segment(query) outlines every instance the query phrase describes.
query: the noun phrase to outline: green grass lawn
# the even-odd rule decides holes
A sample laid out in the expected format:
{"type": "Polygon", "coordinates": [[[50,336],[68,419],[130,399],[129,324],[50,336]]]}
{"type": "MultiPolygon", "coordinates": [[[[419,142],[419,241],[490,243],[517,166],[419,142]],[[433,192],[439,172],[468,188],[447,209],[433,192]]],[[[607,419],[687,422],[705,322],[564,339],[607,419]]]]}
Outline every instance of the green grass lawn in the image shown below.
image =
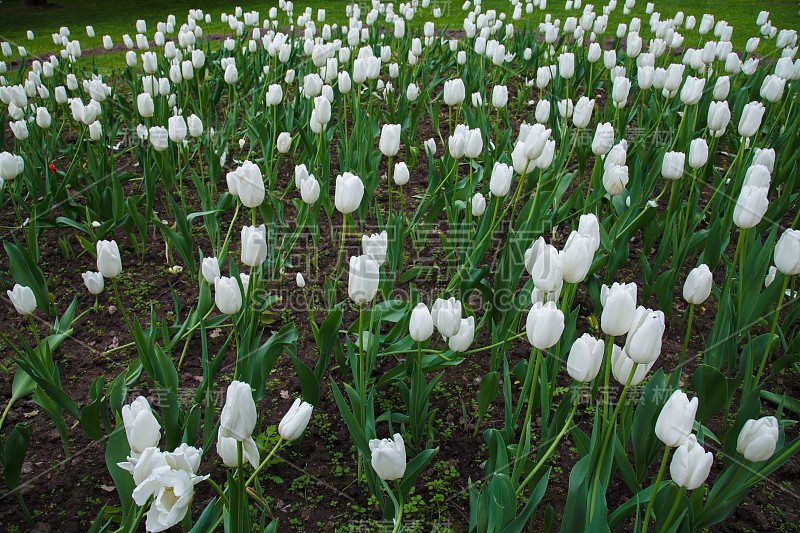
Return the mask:
{"type": "MultiPolygon", "coordinates": [[[[168,2],[153,0],[120,0],[88,3],[81,0],[51,0],[48,8],[21,7],[19,0],[7,0],[0,3],[0,39],[25,47],[29,55],[52,53],[56,48],[50,36],[62,26],[70,27],[71,38],[79,39],[83,49],[102,45],[102,35],[109,34],[115,43],[122,42],[122,35],[127,33],[134,37],[136,20],[142,18],[148,22],[148,36],[152,38],[157,22],[166,20],[168,14],[175,14],[179,26],[184,21],[189,9],[202,6],[204,12],[211,14],[212,24],[201,24],[205,33],[229,33],[228,27],[220,22],[221,12],[233,12],[236,2],[209,0],[202,2],[179,0],[168,2]],[[87,38],[85,25],[93,25],[96,37],[87,38]],[[26,36],[27,29],[34,31],[35,39],[30,42],[26,36]]],[[[784,27],[800,29],[800,2],[796,0],[776,0],[772,2],[749,0],[670,0],[656,3],[656,7],[662,14],[662,19],[673,16],[679,9],[699,19],[703,13],[710,13],[734,26],[733,43],[736,50],[742,50],[746,40],[757,32],[755,20],[760,10],[770,10],[772,23],[780,29],[784,27]]],[[[324,0],[295,1],[295,18],[307,6],[326,9],[328,23],[345,23],[344,2],[324,0]]],[[[444,16],[437,23],[437,28],[448,21],[451,27],[461,27],[464,14],[461,0],[431,0],[431,8],[437,5],[443,8],[444,16]]],[[[484,0],[482,10],[494,9],[511,13],[511,3],[503,0],[484,0]]],[[[249,2],[245,10],[258,10],[265,17],[270,7],[277,6],[277,0],[249,2]]],[[[103,68],[124,64],[123,54],[113,54],[97,60],[98,67],[103,68]]],[[[619,0],[618,7],[610,19],[608,35],[613,35],[617,24],[623,20],[622,11],[623,0],[619,0]]],[[[638,0],[632,13],[643,19],[643,36],[647,36],[645,8],[646,1],[638,0]]],[[[563,19],[566,15],[563,2],[549,1],[548,12],[563,19]]],[[[518,26],[525,22],[538,22],[543,16],[538,9],[530,15],[524,15],[518,26]]],[[[412,21],[412,27],[432,18],[430,7],[412,21]]],[[[686,45],[696,45],[696,29],[686,41],[686,45]]],[[[606,2],[595,1],[595,10],[599,13],[606,2]]],[[[763,43],[759,52],[769,52],[774,48],[763,43]]],[[[362,13],[365,13],[366,2],[362,2],[362,13]]],[[[573,10],[570,15],[580,14],[573,10]]]]}

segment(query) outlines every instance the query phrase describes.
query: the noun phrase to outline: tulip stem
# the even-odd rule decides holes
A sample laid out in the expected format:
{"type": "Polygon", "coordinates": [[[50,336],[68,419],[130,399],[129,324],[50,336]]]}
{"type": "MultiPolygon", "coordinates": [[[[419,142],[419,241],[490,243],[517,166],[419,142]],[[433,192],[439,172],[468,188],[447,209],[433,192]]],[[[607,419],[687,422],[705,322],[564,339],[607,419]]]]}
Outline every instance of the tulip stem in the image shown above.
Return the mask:
{"type": "Polygon", "coordinates": [[[530,473],[526,477],[523,482],[519,484],[516,490],[517,495],[521,494],[524,488],[533,478],[538,471],[552,454],[566,432],[571,426],[572,420],[576,412],[580,397],[578,393],[576,393],[572,409],[563,427],[543,456],[538,460],[536,465],[530,473]]]}
{"type": "Polygon", "coordinates": [[[227,505],[229,505],[229,501],[223,490],[220,488],[218,484],[212,480],[210,476],[206,480],[210,483],[212,487],[220,496],[223,502],[227,505]]]}
{"type": "Polygon", "coordinates": [[[259,473],[266,467],[270,460],[282,445],[284,440],[281,436],[266,458],[262,461],[258,467],[251,475],[245,483],[245,487],[249,486],[259,473]]]}
{"type": "Polygon", "coordinates": [[[239,209],[241,204],[237,200],[235,211],[232,219],[226,234],[226,236],[222,246],[219,250],[219,255],[218,257],[221,261],[223,259],[227,251],[228,244],[231,232],[231,230],[238,215],[239,209]]]}
{"type": "Polygon", "coordinates": [[[646,533],[647,532],[647,528],[654,503],[656,497],[658,492],[658,488],[664,474],[668,458],[671,448],[665,445],[665,449],[657,476],[653,487],[653,491],[644,515],[644,520],[641,532],[646,533]]]}
{"type": "Polygon", "coordinates": [[[604,412],[603,416],[604,422],[604,428],[607,424],[608,420],[609,396],[609,387],[611,364],[611,359],[613,351],[614,341],[614,336],[610,335],[606,335],[605,344],[606,351],[605,362],[604,389],[604,412]]]}
{"type": "Polygon", "coordinates": [[[790,276],[784,275],[784,279],[776,310],[775,310],[768,340],[767,341],[767,345],[755,379],[755,387],[757,387],[760,381],[767,359],[768,359],[778,320],[790,276]]]}
{"type": "Polygon", "coordinates": [[[682,369],[690,337],[695,305],[690,303],[689,309],[689,313],[685,337],[682,350],[679,364],[677,368],[679,372],[682,372],[682,369]]]}
{"type": "MultiPolygon", "coordinates": [[[[342,229],[340,250],[337,259],[336,267],[335,272],[334,287],[334,291],[337,289],[340,275],[341,273],[340,271],[342,258],[344,253],[346,230],[347,215],[343,213],[343,222],[342,229]]],[[[328,304],[331,308],[334,302],[329,302],[328,304]]],[[[335,299],[335,291],[334,293],[334,301],[335,299]]]]}
{"type": "Polygon", "coordinates": [[[117,276],[112,279],[113,288],[114,288],[115,297],[119,306],[119,309],[128,328],[129,332],[133,332],[125,310],[118,292],[118,287],[117,276]]]}
{"type": "Polygon", "coordinates": [[[392,212],[392,185],[391,187],[392,181],[392,157],[390,156],[388,157],[387,170],[388,192],[388,201],[389,209],[388,213],[391,214],[392,212]]]}
{"type": "Polygon", "coordinates": [[[685,491],[685,487],[681,487],[677,494],[675,500],[667,517],[664,523],[661,531],[664,532],[668,531],[669,525],[675,514],[679,506],[681,499],[681,497],[685,491]]]}
{"type": "MultiPolygon", "coordinates": [[[[529,386],[526,413],[523,431],[520,442],[530,434],[530,422],[532,414],[532,408],[536,387],[536,383],[539,374],[541,358],[541,351],[534,347],[532,350],[528,365],[524,386],[529,386]],[[533,377],[530,376],[533,367],[533,377]],[[535,357],[535,364],[533,361],[535,357]]],[[[517,459],[519,459],[520,446],[518,446],[517,453],[517,459]]]]}
{"type": "Polygon", "coordinates": [[[243,442],[238,440],[237,441],[237,462],[238,466],[237,469],[237,473],[238,485],[242,491],[246,486],[244,479],[243,449],[243,442]]]}

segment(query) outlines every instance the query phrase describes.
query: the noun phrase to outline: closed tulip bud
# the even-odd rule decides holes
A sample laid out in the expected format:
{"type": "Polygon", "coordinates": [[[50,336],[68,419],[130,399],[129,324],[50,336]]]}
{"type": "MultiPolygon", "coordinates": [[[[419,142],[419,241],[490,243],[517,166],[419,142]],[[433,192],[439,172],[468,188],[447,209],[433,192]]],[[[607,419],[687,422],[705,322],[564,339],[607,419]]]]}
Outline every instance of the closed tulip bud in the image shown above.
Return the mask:
{"type": "Polygon", "coordinates": [[[309,175],[306,179],[301,182],[300,188],[301,198],[303,202],[309,205],[313,205],[319,197],[320,193],[320,185],[313,175],[309,175]]]}
{"type": "Polygon", "coordinates": [[[563,313],[552,300],[544,304],[538,303],[533,305],[527,316],[526,325],[526,333],[529,341],[536,349],[545,350],[556,344],[560,338],[565,326],[563,313]]]}
{"type": "Polygon", "coordinates": [[[676,390],[669,398],[659,414],[655,427],[655,432],[658,438],[668,447],[677,447],[684,443],[691,433],[698,406],[698,397],[693,398],[690,402],[687,395],[682,390],[676,390]]]}
{"type": "Polygon", "coordinates": [[[156,151],[161,152],[165,151],[168,147],[169,137],[167,129],[160,126],[149,127],[148,134],[148,138],[151,144],[156,151]]]}
{"type": "Polygon", "coordinates": [[[241,309],[242,303],[242,293],[238,282],[235,277],[218,277],[214,279],[215,291],[215,302],[220,311],[224,314],[232,315],[236,313],[241,309]]]}
{"type": "Polygon", "coordinates": [[[729,94],[730,88],[730,80],[729,76],[720,76],[717,80],[714,87],[713,94],[713,99],[718,101],[725,100],[729,94]]]}
{"type": "Polygon", "coordinates": [[[740,432],[737,442],[737,451],[744,455],[745,459],[755,462],[764,461],[768,459],[774,454],[780,434],[777,418],[773,416],[768,416],[760,419],[751,419],[747,421],[740,432]]]}
{"type": "Polygon", "coordinates": [[[461,302],[452,297],[447,300],[441,299],[437,299],[432,307],[431,314],[432,320],[434,325],[442,336],[448,338],[454,336],[459,332],[461,324],[461,302]]]}
{"type": "Polygon", "coordinates": [[[731,118],[731,113],[727,101],[723,101],[719,102],[710,102],[707,121],[709,129],[713,131],[716,137],[720,137],[724,133],[731,118]]]}
{"type": "Polygon", "coordinates": [[[265,186],[260,168],[255,164],[249,161],[245,161],[239,168],[227,174],[227,182],[230,194],[239,197],[245,207],[254,208],[259,206],[263,201],[265,197],[265,186]]]}
{"type": "Polygon", "coordinates": [[[649,364],[655,361],[660,355],[663,335],[665,328],[665,320],[663,312],[650,310],[641,306],[637,308],[629,330],[624,348],[627,356],[636,363],[643,364],[649,364]]]}
{"type": "Polygon", "coordinates": [[[7,296],[12,303],[19,314],[24,316],[28,316],[33,314],[37,306],[35,296],[31,288],[26,286],[15,284],[12,290],[7,290],[7,296]]]}
{"type": "Polygon", "coordinates": [[[349,214],[356,210],[360,205],[364,192],[364,187],[363,183],[359,177],[346,171],[344,174],[337,176],[335,190],[335,206],[338,211],[344,214],[349,214]]]}
{"type": "Polygon", "coordinates": [[[631,83],[629,79],[623,76],[619,76],[612,82],[612,97],[615,108],[624,108],[626,104],[631,86],[631,83]]]}
{"type": "Polygon", "coordinates": [[[241,259],[243,263],[251,267],[256,267],[260,265],[265,261],[267,253],[266,234],[266,228],[263,224],[257,227],[255,226],[243,226],[241,233],[241,259]]]}
{"type": "Polygon", "coordinates": [[[610,122],[608,123],[598,123],[596,128],[594,137],[592,143],[592,152],[596,155],[605,155],[611,150],[614,140],[614,129],[610,122]]]}
{"type": "Polygon", "coordinates": [[[343,71],[338,74],[338,81],[337,86],[340,92],[343,94],[350,92],[352,85],[352,81],[350,76],[347,71],[343,71]]]}
{"type": "Polygon", "coordinates": [[[751,102],[745,105],[739,122],[739,134],[743,137],[747,138],[751,137],[759,130],[765,110],[765,108],[762,103],[757,101],[755,102],[751,102]]]}
{"type": "Polygon", "coordinates": [[[704,482],[708,476],[713,462],[713,453],[705,451],[703,447],[699,445],[694,435],[689,435],[685,442],[678,447],[672,460],[670,466],[670,474],[674,482],[679,486],[691,490],[699,488],[704,482]]]}
{"type": "Polygon", "coordinates": [[[698,138],[691,141],[688,160],[690,167],[696,170],[705,165],[708,159],[708,147],[707,142],[703,139],[698,138]]]}
{"type": "Polygon", "coordinates": [[[276,143],[276,147],[279,153],[283,154],[287,153],[291,145],[291,135],[287,132],[281,132],[278,136],[276,143]]]}
{"type": "Polygon", "coordinates": [[[503,85],[504,86],[496,86],[493,88],[492,99],[492,103],[493,107],[498,108],[503,108],[507,105],[508,99],[508,91],[507,87],[503,85]]]}
{"type": "Polygon", "coordinates": [[[538,89],[544,89],[549,83],[552,77],[552,73],[549,67],[544,66],[538,68],[537,71],[536,84],[538,89]]]}
{"type": "Polygon", "coordinates": [[[765,78],[760,89],[760,96],[769,101],[774,103],[780,100],[783,95],[786,80],[783,79],[775,75],[767,75],[765,78]]]}
{"type": "Polygon", "coordinates": [[[495,162],[492,171],[490,182],[490,189],[493,195],[499,197],[505,196],[509,191],[513,175],[513,168],[505,163],[495,162]]]}
{"type": "Polygon", "coordinates": [[[379,143],[379,148],[383,155],[390,157],[394,156],[398,153],[400,144],[401,126],[398,124],[384,124],[382,127],[379,143]]]}
{"type": "Polygon", "coordinates": [[[574,380],[585,383],[593,380],[598,374],[603,361],[605,346],[603,340],[596,339],[587,333],[575,340],[570,350],[567,361],[567,372],[574,380]]]}
{"type": "Polygon", "coordinates": [[[486,200],[484,196],[480,193],[476,193],[472,198],[470,203],[471,203],[472,214],[474,217],[478,217],[482,216],[486,209],[486,200]]]}
{"type": "Polygon", "coordinates": [[[348,292],[349,297],[358,304],[362,305],[369,302],[374,298],[377,291],[380,279],[380,267],[374,257],[370,255],[351,256],[349,263],[350,265],[349,275],[348,292]]]}
{"type": "Polygon", "coordinates": [[[573,231],[569,236],[563,250],[563,280],[569,283],[577,283],[583,281],[587,275],[593,261],[593,257],[597,248],[597,244],[592,236],[573,231]]]}
{"type": "Polygon", "coordinates": [[[310,419],[313,410],[313,406],[306,402],[302,402],[298,397],[293,403],[289,410],[278,425],[278,434],[285,440],[292,441],[298,438],[304,431],[310,419]]]}
{"type": "Polygon", "coordinates": [[[396,185],[402,186],[408,183],[409,179],[409,171],[406,162],[399,162],[394,165],[393,174],[393,179],[396,185]]]}
{"type": "Polygon", "coordinates": [[[327,124],[330,120],[331,116],[331,108],[330,101],[323,96],[319,96],[314,98],[314,115],[316,116],[316,120],[319,124],[323,125],[327,124]]]}
{"type": "Polygon", "coordinates": [[[220,434],[226,437],[231,437],[239,441],[243,441],[251,436],[257,420],[256,413],[256,408],[250,385],[239,381],[234,381],[227,387],[226,400],[220,418],[220,434]]]}
{"type": "Polygon", "coordinates": [[[369,236],[365,235],[362,236],[362,250],[365,255],[371,254],[380,267],[386,259],[388,244],[388,234],[385,230],[380,233],[373,234],[369,236]]]}
{"type": "Polygon", "coordinates": [[[623,192],[629,180],[628,175],[628,167],[624,165],[611,165],[609,168],[605,169],[603,176],[603,185],[610,196],[617,196],[623,192]]]}
{"type": "Polygon", "coordinates": [[[770,266],[766,275],[764,283],[765,287],[769,287],[775,279],[777,272],[777,268],[774,266],[770,266]]]}
{"type": "Polygon", "coordinates": [[[413,340],[417,342],[424,342],[432,335],[434,326],[430,311],[424,303],[419,303],[412,312],[409,324],[409,333],[413,340]]]}
{"type": "Polygon", "coordinates": [[[683,297],[688,303],[697,305],[701,304],[707,299],[710,294],[713,282],[712,273],[707,265],[702,264],[690,272],[685,282],[683,289],[683,297]]]}
{"type": "Polygon", "coordinates": [[[202,135],[203,131],[203,124],[201,119],[197,115],[193,114],[187,118],[188,126],[188,130],[190,135],[194,138],[198,138],[202,135]]]}
{"type": "Polygon", "coordinates": [[[219,263],[216,257],[208,257],[203,259],[202,263],[201,268],[202,275],[205,281],[210,284],[214,283],[215,279],[221,276],[219,263]]]}
{"type": "Polygon", "coordinates": [[[743,186],[734,209],[733,218],[734,223],[741,229],[748,229],[757,225],[763,217],[769,205],[767,197],[768,191],[767,187],[748,186],[743,186]]]}
{"type": "Polygon", "coordinates": [[[104,288],[104,279],[101,273],[97,272],[87,271],[82,274],[82,278],[87,289],[91,294],[96,295],[100,294],[104,288]]]}
{"type": "Polygon", "coordinates": [[[416,84],[412,83],[407,87],[406,93],[406,97],[409,102],[415,102],[418,97],[419,93],[419,89],[416,84]]]}
{"type": "Polygon", "coordinates": [[[772,173],[774,169],[775,157],[775,149],[768,149],[756,148],[755,153],[753,159],[753,166],[758,165],[762,165],[767,169],[768,173],[772,173]]]}
{"type": "Polygon", "coordinates": [[[371,465],[380,478],[385,481],[389,481],[402,478],[405,472],[406,466],[406,452],[403,439],[399,433],[394,433],[393,440],[387,439],[373,439],[369,441],[369,447],[371,451],[371,465]]]}
{"type": "Polygon", "coordinates": [[[187,126],[184,118],[180,115],[176,115],[168,118],[168,133],[171,140],[176,143],[180,143],[185,139],[187,132],[187,126]]]}
{"type": "Polygon", "coordinates": [[[601,319],[601,327],[604,333],[614,336],[619,336],[628,333],[636,313],[636,283],[620,284],[615,282],[611,287],[603,285],[601,289],[601,301],[603,308],[601,319]]]}
{"type": "Polygon", "coordinates": [[[584,235],[587,235],[592,238],[594,245],[594,249],[593,253],[599,248],[600,244],[599,222],[596,215],[592,213],[580,216],[577,232],[584,235]]]}
{"type": "Polygon", "coordinates": [[[39,127],[43,129],[49,128],[51,123],[51,117],[46,107],[38,107],[36,111],[36,122],[39,127]]]}
{"type": "Polygon", "coordinates": [[[542,124],[546,124],[549,119],[551,111],[551,105],[549,100],[543,99],[538,101],[536,106],[535,113],[535,118],[538,123],[542,124]]]}
{"type": "Polygon", "coordinates": [[[446,81],[444,85],[444,100],[446,105],[451,106],[460,104],[464,101],[465,95],[465,89],[463,81],[460,77],[456,79],[446,81]]]}
{"type": "Polygon", "coordinates": [[[617,61],[616,50],[606,50],[603,55],[604,67],[609,70],[615,66],[617,61]]]}
{"type": "Polygon", "coordinates": [[[777,270],[788,276],[800,274],[800,230],[787,229],[782,235],[775,246],[774,253],[774,259],[777,270]]]}
{"type": "MultiPolygon", "coordinates": [[[[222,431],[219,431],[216,449],[224,464],[229,467],[234,468],[239,467],[237,438],[223,436],[222,431]]],[[[252,437],[242,440],[242,456],[243,460],[250,463],[254,469],[258,467],[260,460],[258,449],[252,437]]]]}
{"type": "Polygon", "coordinates": [[[569,118],[573,115],[574,106],[572,100],[568,99],[562,99],[557,102],[557,106],[558,112],[561,117],[569,118]]]}
{"type": "Polygon", "coordinates": [[[587,53],[587,59],[590,63],[594,63],[599,60],[600,56],[602,55],[602,51],[600,46],[597,42],[592,42],[589,46],[587,53]]]}
{"type": "Polygon", "coordinates": [[[589,124],[594,107],[595,101],[594,99],[590,99],[586,96],[582,96],[575,105],[573,113],[573,123],[576,128],[583,128],[589,124]]]}
{"type": "Polygon", "coordinates": [[[97,259],[97,269],[105,278],[113,279],[121,273],[122,269],[122,265],[119,250],[116,241],[101,240],[96,243],[97,259]]]}
{"type": "Polygon", "coordinates": [[[18,140],[23,141],[28,138],[29,132],[26,124],[23,120],[19,120],[14,122],[9,122],[10,127],[14,135],[18,140]]]}
{"type": "Polygon", "coordinates": [[[543,239],[539,238],[531,248],[526,251],[525,258],[526,265],[530,265],[529,271],[533,279],[535,287],[544,293],[550,293],[558,290],[563,281],[564,254],[559,252],[554,246],[545,244],[543,239]]]}
{"type": "Polygon", "coordinates": [[[128,442],[132,453],[135,454],[140,454],[148,448],[157,447],[161,439],[160,428],[161,426],[153,414],[150,405],[145,397],[139,396],[131,403],[122,407],[121,413],[128,442]]]}
{"type": "Polygon", "coordinates": [[[224,72],[224,80],[226,84],[231,85],[235,84],[238,79],[238,71],[234,63],[230,63],[226,68],[224,72]]]}
{"type": "Polygon", "coordinates": [[[482,97],[480,93],[476,92],[472,94],[472,105],[475,107],[481,107],[483,104],[482,97]]]}
{"type": "Polygon", "coordinates": [[[675,180],[682,178],[685,161],[685,153],[681,152],[668,152],[664,154],[661,172],[666,179],[675,180]]]}
{"type": "Polygon", "coordinates": [[[563,79],[569,79],[573,77],[574,73],[574,54],[570,52],[568,53],[563,53],[558,56],[558,60],[559,74],[563,79]]]}

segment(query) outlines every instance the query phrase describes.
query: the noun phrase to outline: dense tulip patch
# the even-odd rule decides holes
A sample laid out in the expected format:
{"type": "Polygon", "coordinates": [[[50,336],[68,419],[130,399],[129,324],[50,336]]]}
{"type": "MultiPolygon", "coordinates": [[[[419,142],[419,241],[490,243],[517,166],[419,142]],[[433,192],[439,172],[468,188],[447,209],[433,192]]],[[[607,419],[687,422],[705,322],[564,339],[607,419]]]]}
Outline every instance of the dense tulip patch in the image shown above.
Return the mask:
{"type": "MultiPolygon", "coordinates": [[[[347,24],[325,24],[326,15],[282,1],[267,12],[222,14],[232,33],[220,43],[203,38],[210,16],[197,9],[149,28],[143,19],[124,39],[126,67],[108,77],[76,68],[82,46],[67,27],[52,35],[57,53],[31,60],[4,41],[0,66],[0,117],[9,127],[0,160],[0,203],[12,230],[5,239],[9,305],[22,317],[2,337],[14,388],[0,425],[15,402],[30,395],[55,426],[69,458],[69,431],[77,427],[104,447],[120,510],[99,515],[92,530],[280,531],[264,492],[281,448],[296,446],[323,402],[331,402],[353,443],[355,484],[372,514],[405,531],[411,495],[443,445],[434,404],[447,371],[467,360],[481,361],[475,413],[463,409],[464,437],[485,443],[482,478],[465,480],[469,512],[455,531],[519,532],[554,510],[539,505],[549,486],[561,480],[561,531],[698,531],[729,517],[753,486],[796,455],[798,400],[773,393],[774,377],[797,381],[800,361],[800,316],[796,287],[800,266],[800,113],[796,30],[778,29],[762,11],[744,52],[732,49],[732,26],[707,14],[700,21],[647,4],[644,19],[634,15],[635,0],[597,6],[569,0],[564,21],[547,14],[546,0],[512,0],[505,14],[466,0],[458,32],[435,25],[442,9],[429,1],[346,5],[347,24]],[[62,381],[59,353],[79,322],[104,311],[111,305],[133,356],[125,371],[96,378],[84,403],[62,381]],[[121,281],[153,242],[165,250],[166,271],[197,288],[189,302],[172,290],[176,310],[168,320],[131,305],[121,281]],[[58,305],[40,252],[66,230],[65,255],[75,241],[91,306],[58,305]],[[280,364],[296,373],[300,395],[280,420],[263,408],[271,371],[280,364]],[[288,289],[308,323],[317,353],[298,354],[298,331],[292,320],[273,331],[264,320],[288,289]],[[178,373],[186,358],[203,362],[188,398],[178,373]],[[569,440],[574,459],[561,479],[557,451],[569,440]],[[157,391],[158,405],[130,392],[136,386],[157,391]],[[711,310],[703,328],[692,327],[697,309],[711,310]],[[621,10],[624,22],[609,29],[609,15],[621,10]],[[435,270],[444,282],[425,283],[435,270]],[[426,246],[439,255],[420,260],[426,246]],[[200,486],[212,495],[198,503],[200,486]],[[224,390],[221,407],[211,399],[224,390]]],[[[29,424],[4,433],[1,457],[5,481],[28,519],[19,473],[32,438],[29,424]]]]}

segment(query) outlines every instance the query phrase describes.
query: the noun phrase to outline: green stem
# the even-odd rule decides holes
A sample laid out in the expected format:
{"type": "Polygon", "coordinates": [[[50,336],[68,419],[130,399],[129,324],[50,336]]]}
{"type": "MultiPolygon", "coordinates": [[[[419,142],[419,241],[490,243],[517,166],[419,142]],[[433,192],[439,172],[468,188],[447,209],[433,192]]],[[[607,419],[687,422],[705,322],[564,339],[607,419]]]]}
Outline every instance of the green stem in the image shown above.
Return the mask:
{"type": "Polygon", "coordinates": [[[251,484],[256,477],[266,466],[274,455],[278,450],[283,443],[283,438],[279,436],[279,439],[266,458],[262,461],[258,467],[251,475],[245,483],[245,487],[251,484]]]}
{"type": "Polygon", "coordinates": [[[218,259],[221,261],[226,253],[231,232],[231,230],[238,215],[241,203],[237,201],[235,211],[232,219],[226,234],[226,236],[222,246],[219,250],[218,259]]]}
{"type": "Polygon", "coordinates": [[[562,429],[544,455],[538,460],[536,465],[530,473],[526,477],[516,490],[517,495],[521,494],[524,488],[533,478],[540,468],[544,465],[547,460],[555,450],[556,447],[566,432],[571,426],[571,422],[576,412],[579,401],[579,394],[576,394],[572,409],[562,429]]]}
{"type": "Polygon", "coordinates": [[[41,343],[41,342],[39,337],[37,328],[32,315],[28,315],[28,316],[30,323],[30,328],[32,331],[36,340],[36,344],[37,350],[41,343]]]}
{"type": "Polygon", "coordinates": [[[130,323],[118,292],[118,284],[116,276],[112,281],[113,286],[116,300],[119,306],[119,309],[130,332],[133,332],[133,330],[130,323]]]}
{"type": "Polygon", "coordinates": [[[671,447],[666,446],[658,473],[653,487],[653,491],[644,515],[644,520],[642,528],[642,533],[647,533],[647,528],[654,503],[656,497],[658,492],[658,488],[664,474],[671,447]]]}
{"type": "Polygon", "coordinates": [[[690,303],[689,310],[689,314],[688,318],[686,331],[679,364],[678,367],[679,373],[682,369],[690,337],[692,323],[695,305],[690,303]]]}
{"type": "Polygon", "coordinates": [[[668,531],[669,525],[675,514],[679,506],[682,496],[686,488],[681,487],[676,496],[675,500],[671,509],[666,519],[663,524],[661,531],[664,532],[668,531]]]}
{"type": "Polygon", "coordinates": [[[220,486],[209,477],[207,481],[214,489],[220,496],[225,505],[229,505],[229,501],[223,490],[219,487],[220,486]]]}
{"type": "Polygon", "coordinates": [[[784,276],[784,280],[782,286],[777,307],[774,314],[769,337],[767,341],[767,345],[755,379],[755,386],[757,387],[760,381],[767,359],[768,359],[777,324],[779,317],[780,311],[782,307],[785,294],[790,276],[784,276]]]}

